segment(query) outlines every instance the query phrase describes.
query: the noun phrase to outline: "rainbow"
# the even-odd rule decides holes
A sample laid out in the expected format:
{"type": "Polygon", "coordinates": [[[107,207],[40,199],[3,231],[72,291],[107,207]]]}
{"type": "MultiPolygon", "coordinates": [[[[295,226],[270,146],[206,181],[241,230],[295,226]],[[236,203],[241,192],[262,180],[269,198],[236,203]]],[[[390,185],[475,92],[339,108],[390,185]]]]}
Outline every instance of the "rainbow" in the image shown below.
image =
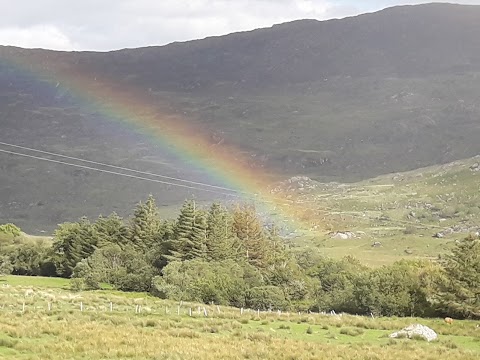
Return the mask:
{"type": "Polygon", "coordinates": [[[194,125],[186,119],[175,114],[167,113],[158,105],[152,105],[147,92],[131,87],[127,88],[108,79],[99,77],[70,64],[61,63],[61,59],[65,53],[49,51],[32,50],[26,56],[26,50],[12,47],[0,47],[0,63],[5,62],[19,71],[26,73],[39,80],[46,81],[52,86],[68,89],[83,103],[132,131],[143,135],[160,146],[163,151],[168,151],[189,166],[203,170],[213,179],[226,187],[235,189],[244,200],[255,203],[255,206],[271,213],[277,213],[283,220],[294,223],[294,226],[305,229],[319,224],[311,217],[312,210],[293,200],[288,201],[282,196],[272,194],[269,188],[272,182],[272,176],[267,175],[262,169],[252,168],[251,163],[239,149],[225,144],[213,144],[208,133],[204,130],[194,125]]]}

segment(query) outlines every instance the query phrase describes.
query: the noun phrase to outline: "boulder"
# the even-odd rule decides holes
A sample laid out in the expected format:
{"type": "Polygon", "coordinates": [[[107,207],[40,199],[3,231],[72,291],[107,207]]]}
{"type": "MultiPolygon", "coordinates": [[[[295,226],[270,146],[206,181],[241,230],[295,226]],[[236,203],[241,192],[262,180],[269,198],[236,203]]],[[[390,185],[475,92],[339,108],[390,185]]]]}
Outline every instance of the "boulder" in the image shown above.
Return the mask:
{"type": "Polygon", "coordinates": [[[420,336],[429,342],[437,339],[438,337],[435,331],[428,327],[420,324],[414,324],[405,328],[400,331],[393,333],[388,336],[391,338],[395,338],[404,337],[411,338],[415,336],[420,336]]]}

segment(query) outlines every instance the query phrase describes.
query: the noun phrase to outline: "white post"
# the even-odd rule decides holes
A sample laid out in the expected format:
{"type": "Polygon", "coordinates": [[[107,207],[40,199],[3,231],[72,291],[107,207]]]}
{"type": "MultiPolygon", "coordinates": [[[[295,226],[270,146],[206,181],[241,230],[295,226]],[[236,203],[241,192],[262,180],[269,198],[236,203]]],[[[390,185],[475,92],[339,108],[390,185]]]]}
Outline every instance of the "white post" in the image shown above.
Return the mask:
{"type": "Polygon", "coordinates": [[[25,311],[25,302],[23,302],[22,307],[22,313],[26,312],[25,311]]]}
{"type": "Polygon", "coordinates": [[[178,306],[177,309],[177,315],[180,315],[180,306],[178,306]]]}
{"type": "Polygon", "coordinates": [[[168,314],[168,308],[166,305],[165,310],[165,314],[168,314]]]}
{"type": "Polygon", "coordinates": [[[47,307],[48,305],[48,311],[51,311],[51,304],[49,301],[47,307]]]}
{"type": "Polygon", "coordinates": [[[260,311],[261,310],[257,309],[257,316],[260,317],[260,311]]]}
{"type": "Polygon", "coordinates": [[[217,307],[217,312],[220,313],[221,311],[220,312],[220,308],[217,304],[216,309],[217,307]]]}
{"type": "Polygon", "coordinates": [[[113,310],[113,302],[110,302],[110,312],[114,311],[113,310]]]}
{"type": "Polygon", "coordinates": [[[244,311],[243,307],[240,309],[240,313],[242,316],[244,311]]]}
{"type": "Polygon", "coordinates": [[[80,311],[83,312],[83,302],[80,302],[80,311]]]}
{"type": "Polygon", "coordinates": [[[204,316],[207,317],[208,315],[207,311],[205,307],[203,307],[204,316]]]}
{"type": "Polygon", "coordinates": [[[189,308],[189,315],[191,318],[192,314],[192,308],[189,308]]]}

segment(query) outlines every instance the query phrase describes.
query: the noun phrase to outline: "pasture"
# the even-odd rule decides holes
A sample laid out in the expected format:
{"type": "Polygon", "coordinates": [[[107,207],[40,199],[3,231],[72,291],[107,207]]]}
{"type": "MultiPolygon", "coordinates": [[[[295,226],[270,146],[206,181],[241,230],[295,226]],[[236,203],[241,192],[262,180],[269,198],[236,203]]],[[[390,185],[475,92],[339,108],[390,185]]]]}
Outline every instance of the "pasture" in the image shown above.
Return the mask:
{"type": "Polygon", "coordinates": [[[395,318],[370,318],[348,315],[338,316],[315,314],[264,312],[190,303],[180,303],[158,299],[143,293],[123,293],[111,290],[83,292],[71,292],[68,288],[68,280],[33,278],[24,278],[9,276],[0,280],[0,357],[7,359],[372,359],[478,359],[480,355],[480,330],[474,321],[455,321],[450,325],[439,319],[395,318]],[[429,343],[420,340],[390,339],[387,335],[413,323],[419,323],[429,326],[439,334],[439,340],[429,343]]]}

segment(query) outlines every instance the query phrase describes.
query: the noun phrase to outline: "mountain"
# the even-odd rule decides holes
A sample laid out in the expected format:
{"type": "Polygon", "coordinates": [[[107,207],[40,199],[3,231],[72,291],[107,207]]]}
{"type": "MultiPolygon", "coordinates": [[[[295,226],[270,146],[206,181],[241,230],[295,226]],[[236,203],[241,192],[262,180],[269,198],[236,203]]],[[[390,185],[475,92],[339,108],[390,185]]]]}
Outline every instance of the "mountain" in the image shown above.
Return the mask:
{"type": "MultiPolygon", "coordinates": [[[[89,105],[89,84],[102,81],[127,94],[131,90],[141,102],[161,109],[162,113],[180,115],[193,126],[212,136],[212,143],[219,141],[237,148],[253,160],[251,166],[278,179],[300,174],[322,181],[356,181],[388,173],[409,170],[475,156],[480,152],[480,98],[480,6],[440,4],[395,7],[354,17],[329,21],[300,20],[268,28],[164,46],[106,52],[68,52],[0,47],[0,141],[126,167],[200,181],[213,181],[207,174],[161,149],[159,144],[108,118],[108,114],[89,105]],[[63,74],[68,74],[86,85],[83,93],[69,86],[63,74]]],[[[44,228],[49,232],[58,222],[74,219],[82,215],[94,216],[114,210],[126,214],[137,201],[152,192],[167,209],[192,194],[189,190],[138,181],[89,170],[69,167],[0,153],[0,222],[13,221],[34,233],[44,228]]],[[[200,200],[208,200],[216,195],[194,192],[200,200]]]]}

